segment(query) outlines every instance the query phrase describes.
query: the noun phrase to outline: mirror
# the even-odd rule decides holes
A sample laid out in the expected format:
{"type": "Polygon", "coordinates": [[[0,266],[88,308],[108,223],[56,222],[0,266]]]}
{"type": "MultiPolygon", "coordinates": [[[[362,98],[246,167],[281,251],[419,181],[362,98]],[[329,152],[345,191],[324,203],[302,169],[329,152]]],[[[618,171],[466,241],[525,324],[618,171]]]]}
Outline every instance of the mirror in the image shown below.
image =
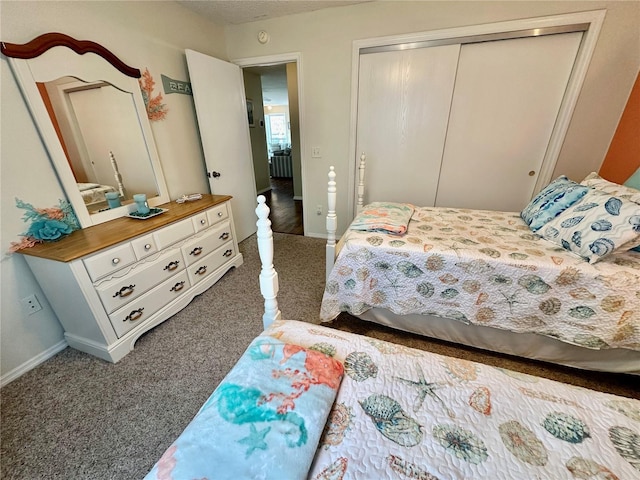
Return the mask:
{"type": "Polygon", "coordinates": [[[110,52],[94,42],[80,41],[59,33],[44,34],[24,45],[2,43],[2,53],[6,55],[44,141],[59,179],[82,227],[95,225],[124,215],[136,209],[132,194],[145,193],[151,207],[169,201],[168,192],[157,154],[138,81],[140,71],[124,64],[110,52]]]}

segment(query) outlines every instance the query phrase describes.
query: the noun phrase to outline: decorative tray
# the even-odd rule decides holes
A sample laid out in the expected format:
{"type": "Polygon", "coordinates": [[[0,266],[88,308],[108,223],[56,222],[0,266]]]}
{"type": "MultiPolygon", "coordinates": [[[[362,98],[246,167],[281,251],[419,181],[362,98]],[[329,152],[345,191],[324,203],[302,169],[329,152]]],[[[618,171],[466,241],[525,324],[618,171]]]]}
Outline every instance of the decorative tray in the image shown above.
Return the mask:
{"type": "Polygon", "coordinates": [[[134,211],[126,215],[127,217],[144,220],[147,219],[154,217],[168,211],[168,209],[158,208],[150,208],[150,210],[147,214],[142,214],[136,211],[134,211]]]}

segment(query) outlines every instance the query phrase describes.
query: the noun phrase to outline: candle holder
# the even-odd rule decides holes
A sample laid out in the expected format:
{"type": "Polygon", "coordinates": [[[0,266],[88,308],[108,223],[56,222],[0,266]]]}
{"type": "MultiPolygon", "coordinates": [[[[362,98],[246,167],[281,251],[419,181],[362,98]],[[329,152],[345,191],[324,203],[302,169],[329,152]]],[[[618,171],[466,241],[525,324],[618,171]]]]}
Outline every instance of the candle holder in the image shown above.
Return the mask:
{"type": "Polygon", "coordinates": [[[150,209],[147,201],[146,194],[134,194],[133,199],[137,206],[137,210],[139,214],[145,215],[149,213],[150,209]]]}
{"type": "Polygon", "coordinates": [[[120,207],[121,205],[120,197],[118,192],[105,192],[105,197],[108,203],[109,208],[111,209],[120,207]]]}

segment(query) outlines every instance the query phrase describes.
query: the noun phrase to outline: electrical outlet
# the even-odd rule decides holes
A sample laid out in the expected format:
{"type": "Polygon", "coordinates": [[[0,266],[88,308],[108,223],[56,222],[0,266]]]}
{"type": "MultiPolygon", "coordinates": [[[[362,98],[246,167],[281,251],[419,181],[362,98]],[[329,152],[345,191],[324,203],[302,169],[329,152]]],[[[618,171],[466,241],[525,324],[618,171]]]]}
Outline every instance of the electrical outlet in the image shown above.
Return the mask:
{"type": "Polygon", "coordinates": [[[318,216],[322,215],[323,212],[322,205],[317,205],[316,213],[318,216]]]}
{"type": "Polygon", "coordinates": [[[321,156],[321,151],[320,147],[312,147],[312,157],[315,158],[320,158],[321,156]]]}
{"type": "Polygon", "coordinates": [[[31,315],[43,309],[37,298],[34,293],[33,294],[20,300],[24,311],[27,315],[31,315]]]}

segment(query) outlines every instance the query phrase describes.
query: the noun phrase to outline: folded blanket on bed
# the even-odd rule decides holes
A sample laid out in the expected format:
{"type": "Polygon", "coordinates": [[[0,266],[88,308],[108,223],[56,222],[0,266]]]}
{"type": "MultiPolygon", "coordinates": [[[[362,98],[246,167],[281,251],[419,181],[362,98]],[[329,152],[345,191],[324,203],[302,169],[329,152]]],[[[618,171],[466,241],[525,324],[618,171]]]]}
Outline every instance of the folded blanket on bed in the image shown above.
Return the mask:
{"type": "Polygon", "coordinates": [[[374,202],[365,206],[352,222],[349,228],[352,230],[369,231],[378,231],[397,235],[401,235],[405,233],[407,229],[409,221],[414,211],[414,207],[410,204],[382,202],[374,202]]]}
{"type": "Polygon", "coordinates": [[[318,445],[320,435],[336,395],[343,373],[343,364],[320,351],[285,343],[271,337],[258,337],[252,343],[235,366],[209,398],[189,425],[164,454],[145,478],[150,479],[292,479],[305,479],[318,445]]]}

